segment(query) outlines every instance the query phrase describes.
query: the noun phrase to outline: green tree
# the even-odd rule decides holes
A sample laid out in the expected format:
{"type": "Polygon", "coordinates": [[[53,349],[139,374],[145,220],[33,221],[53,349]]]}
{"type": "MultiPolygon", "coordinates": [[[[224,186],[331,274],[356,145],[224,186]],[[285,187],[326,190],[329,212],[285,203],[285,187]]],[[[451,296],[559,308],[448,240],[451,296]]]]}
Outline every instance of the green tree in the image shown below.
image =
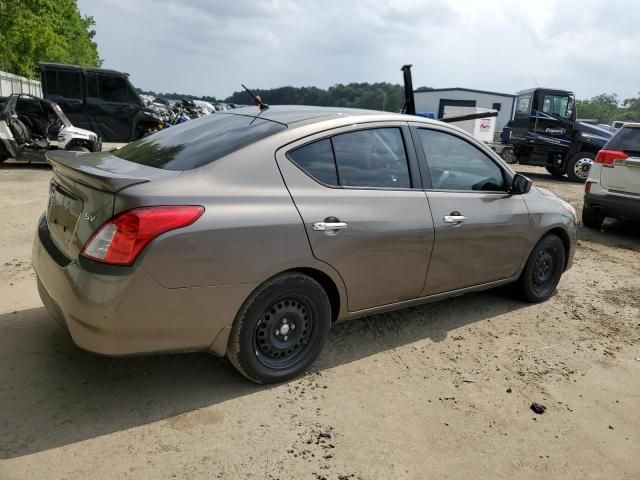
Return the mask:
{"type": "Polygon", "coordinates": [[[76,0],[0,0],[0,70],[32,78],[40,77],[36,68],[39,61],[44,61],[94,66],[100,66],[102,62],[98,54],[97,45],[93,39],[95,34],[93,17],[81,15],[76,0]]]}
{"type": "Polygon", "coordinates": [[[604,93],[590,99],[577,101],[577,114],[579,118],[597,119],[598,123],[603,123],[610,124],[618,116],[620,108],[618,99],[616,94],[610,94],[604,93]]]}
{"type": "MultiPolygon", "coordinates": [[[[275,105],[291,104],[296,105],[300,104],[305,105],[349,107],[382,110],[397,112],[401,109],[404,103],[403,86],[387,83],[351,83],[349,84],[337,84],[325,90],[315,87],[295,87],[289,86],[270,89],[257,89],[253,91],[267,103],[275,105]]],[[[246,91],[236,91],[224,101],[229,103],[244,104],[252,104],[253,100],[246,91]]]]}

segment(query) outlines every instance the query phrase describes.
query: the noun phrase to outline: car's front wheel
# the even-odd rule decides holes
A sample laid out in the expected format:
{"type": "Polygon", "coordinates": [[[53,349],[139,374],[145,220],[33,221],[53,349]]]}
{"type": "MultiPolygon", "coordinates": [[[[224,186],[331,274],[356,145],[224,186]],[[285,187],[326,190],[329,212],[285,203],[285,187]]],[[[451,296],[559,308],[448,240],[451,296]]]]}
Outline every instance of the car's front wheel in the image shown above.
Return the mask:
{"type": "Polygon", "coordinates": [[[578,152],[570,158],[567,164],[567,176],[572,181],[580,183],[584,183],[588,178],[590,170],[595,158],[595,154],[588,152],[578,152]]]}
{"type": "Polygon", "coordinates": [[[233,326],[227,352],[227,356],[236,369],[250,380],[259,383],[275,383],[288,380],[302,373],[317,357],[327,340],[331,325],[331,305],[328,297],[321,285],[309,276],[295,272],[280,275],[264,283],[252,294],[239,311],[233,326]]]}
{"type": "Polygon", "coordinates": [[[540,302],[549,298],[555,290],[559,282],[564,269],[565,261],[565,248],[561,239],[556,234],[548,234],[541,239],[536,245],[530,255],[523,271],[516,285],[516,293],[523,299],[530,302],[540,302]]]}

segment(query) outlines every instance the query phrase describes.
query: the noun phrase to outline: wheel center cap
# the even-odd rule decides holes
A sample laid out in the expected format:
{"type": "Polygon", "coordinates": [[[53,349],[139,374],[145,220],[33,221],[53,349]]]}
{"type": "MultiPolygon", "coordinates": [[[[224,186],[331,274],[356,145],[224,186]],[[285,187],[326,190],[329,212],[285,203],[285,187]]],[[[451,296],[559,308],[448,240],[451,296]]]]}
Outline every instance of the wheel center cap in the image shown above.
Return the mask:
{"type": "Polygon", "coordinates": [[[281,335],[287,335],[290,329],[289,325],[288,324],[284,324],[280,327],[280,331],[281,335]]]}

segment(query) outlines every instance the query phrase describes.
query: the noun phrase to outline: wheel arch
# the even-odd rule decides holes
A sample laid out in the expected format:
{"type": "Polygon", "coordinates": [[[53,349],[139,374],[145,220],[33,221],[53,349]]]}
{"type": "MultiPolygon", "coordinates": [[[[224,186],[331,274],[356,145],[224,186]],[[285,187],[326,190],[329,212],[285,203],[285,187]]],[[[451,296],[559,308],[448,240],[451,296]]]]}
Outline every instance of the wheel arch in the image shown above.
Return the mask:
{"type": "Polygon", "coordinates": [[[282,273],[300,272],[312,278],[320,284],[327,294],[331,305],[332,323],[336,322],[340,314],[340,309],[342,304],[340,291],[334,280],[329,275],[322,271],[311,267],[303,267],[301,268],[296,268],[288,270],[282,273]]]}

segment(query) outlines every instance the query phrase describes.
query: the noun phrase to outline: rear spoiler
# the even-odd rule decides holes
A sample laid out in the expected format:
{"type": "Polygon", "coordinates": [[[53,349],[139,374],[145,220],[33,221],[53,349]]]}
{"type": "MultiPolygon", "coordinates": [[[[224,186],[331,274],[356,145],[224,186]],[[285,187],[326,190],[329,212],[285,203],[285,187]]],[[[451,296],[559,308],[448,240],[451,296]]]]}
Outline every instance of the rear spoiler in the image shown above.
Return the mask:
{"type": "MultiPolygon", "coordinates": [[[[149,182],[150,178],[142,176],[126,174],[100,168],[100,165],[104,166],[108,166],[110,158],[115,158],[109,154],[88,154],[84,152],[80,152],[61,150],[46,152],[47,161],[52,165],[54,171],[90,187],[104,191],[115,192],[132,185],[149,182]]],[[[125,162],[124,160],[116,159],[120,162],[125,162]]]]}

